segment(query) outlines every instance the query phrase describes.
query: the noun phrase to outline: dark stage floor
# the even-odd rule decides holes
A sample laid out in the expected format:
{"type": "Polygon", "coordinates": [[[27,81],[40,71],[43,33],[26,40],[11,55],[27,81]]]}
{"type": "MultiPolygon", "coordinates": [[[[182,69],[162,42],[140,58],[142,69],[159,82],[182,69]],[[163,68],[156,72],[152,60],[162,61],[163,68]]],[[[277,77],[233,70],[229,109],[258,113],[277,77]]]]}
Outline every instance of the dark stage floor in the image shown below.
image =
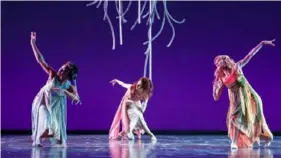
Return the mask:
{"type": "Polygon", "coordinates": [[[237,157],[266,158],[281,157],[281,137],[276,137],[269,149],[264,149],[263,147],[251,149],[230,150],[230,145],[227,136],[163,136],[157,135],[158,141],[156,142],[151,142],[148,136],[144,136],[143,140],[127,141],[109,141],[107,135],[68,135],[68,147],[66,148],[51,147],[49,141],[45,140],[42,144],[46,145],[42,148],[32,148],[31,143],[30,136],[2,136],[1,145],[1,153],[3,158],[23,158],[27,157],[32,158],[70,158],[79,157],[83,158],[90,157],[103,157],[126,158],[135,158],[158,157],[160,158],[167,157],[237,157]]]}

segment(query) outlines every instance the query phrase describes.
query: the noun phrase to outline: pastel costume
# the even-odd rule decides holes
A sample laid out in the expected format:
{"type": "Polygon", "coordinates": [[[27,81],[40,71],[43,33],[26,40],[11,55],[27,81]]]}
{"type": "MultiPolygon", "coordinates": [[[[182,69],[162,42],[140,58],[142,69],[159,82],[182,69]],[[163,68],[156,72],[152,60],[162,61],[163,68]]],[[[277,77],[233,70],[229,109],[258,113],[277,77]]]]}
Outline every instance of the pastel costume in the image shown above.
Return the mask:
{"type": "Polygon", "coordinates": [[[242,66],[238,63],[234,71],[223,83],[228,89],[228,93],[230,101],[230,104],[227,116],[228,134],[231,140],[235,142],[239,148],[247,147],[251,147],[255,141],[259,141],[260,137],[262,136],[266,137],[271,140],[273,139],[273,136],[267,125],[263,112],[263,107],[261,98],[251,86],[245,77],[242,70],[242,66]]]}
{"type": "Polygon", "coordinates": [[[126,140],[127,136],[127,135],[131,128],[132,129],[133,129],[135,134],[137,134],[139,138],[141,138],[141,134],[144,134],[144,131],[150,131],[148,128],[143,116],[143,112],[145,111],[146,105],[147,104],[141,104],[139,100],[138,96],[134,97],[132,97],[131,92],[132,87],[129,87],[127,91],[123,97],[115,115],[109,132],[109,139],[117,139],[119,136],[126,140]],[[127,102],[131,100],[135,100],[135,103],[133,103],[127,102]],[[120,129],[120,121],[122,125],[122,129],[120,129]]]}
{"type": "Polygon", "coordinates": [[[34,144],[40,144],[40,138],[43,133],[47,128],[49,131],[49,135],[54,135],[55,138],[65,144],[67,139],[66,128],[66,122],[67,124],[66,115],[67,97],[63,90],[70,88],[71,84],[68,80],[61,84],[58,79],[58,77],[51,78],[53,79],[48,80],[46,84],[41,89],[33,101],[32,106],[32,139],[34,144]]]}

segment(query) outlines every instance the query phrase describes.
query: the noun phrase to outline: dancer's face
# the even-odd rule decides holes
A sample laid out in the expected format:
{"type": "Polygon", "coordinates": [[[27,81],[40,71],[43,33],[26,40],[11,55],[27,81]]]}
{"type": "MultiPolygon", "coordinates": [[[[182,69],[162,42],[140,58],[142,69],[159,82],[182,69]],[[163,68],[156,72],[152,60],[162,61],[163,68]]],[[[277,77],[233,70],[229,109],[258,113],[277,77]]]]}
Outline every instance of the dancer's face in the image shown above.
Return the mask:
{"type": "Polygon", "coordinates": [[[140,79],[137,83],[136,88],[139,92],[142,92],[143,90],[142,85],[142,81],[140,79]]]}
{"type": "Polygon", "coordinates": [[[62,79],[66,79],[68,75],[69,71],[69,69],[67,65],[65,64],[62,66],[61,67],[58,72],[59,77],[62,79]]]}
{"type": "Polygon", "coordinates": [[[223,55],[216,57],[215,62],[216,67],[223,68],[231,68],[233,67],[235,63],[233,59],[232,60],[229,56],[223,55]]]}

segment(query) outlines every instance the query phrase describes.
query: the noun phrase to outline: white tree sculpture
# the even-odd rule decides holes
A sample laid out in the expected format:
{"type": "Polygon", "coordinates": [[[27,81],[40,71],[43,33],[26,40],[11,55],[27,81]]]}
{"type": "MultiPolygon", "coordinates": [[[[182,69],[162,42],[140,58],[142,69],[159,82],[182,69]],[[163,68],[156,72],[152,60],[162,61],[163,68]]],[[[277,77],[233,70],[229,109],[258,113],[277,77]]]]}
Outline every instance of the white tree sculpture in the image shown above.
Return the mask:
{"type": "MultiPolygon", "coordinates": [[[[138,17],[131,29],[132,30],[134,29],[137,23],[139,24],[141,23],[141,19],[143,19],[147,18],[148,32],[148,39],[147,41],[143,43],[143,45],[147,45],[147,48],[145,52],[146,57],[144,65],[144,76],[148,75],[147,74],[147,70],[148,60],[149,62],[149,78],[152,79],[152,43],[161,33],[167,20],[172,30],[172,36],[168,44],[167,43],[167,47],[170,47],[174,39],[175,35],[175,29],[173,25],[173,23],[181,24],[185,22],[185,19],[181,20],[183,21],[178,21],[173,18],[169,12],[167,8],[167,1],[165,0],[160,1],[154,0],[144,1],[142,5],[141,0],[137,0],[138,6],[138,17]],[[161,27],[158,31],[153,37],[152,33],[152,27],[156,16],[158,20],[162,20],[161,19],[157,10],[157,4],[159,3],[162,2],[164,7],[164,12],[163,14],[161,27]],[[147,14],[144,14],[147,4],[149,4],[149,8],[146,13],[147,14]]],[[[119,25],[119,29],[120,45],[123,45],[123,35],[122,30],[123,32],[122,24],[128,21],[125,18],[126,13],[128,12],[133,0],[128,1],[127,7],[124,11],[123,6],[124,1],[120,0],[115,0],[115,4],[118,15],[119,25]]],[[[113,43],[112,48],[114,51],[115,47],[115,32],[113,27],[109,16],[108,15],[108,8],[109,0],[95,0],[95,1],[88,4],[86,5],[88,6],[97,5],[97,8],[99,8],[103,1],[104,16],[104,20],[107,20],[109,24],[112,34],[113,43]]]]}

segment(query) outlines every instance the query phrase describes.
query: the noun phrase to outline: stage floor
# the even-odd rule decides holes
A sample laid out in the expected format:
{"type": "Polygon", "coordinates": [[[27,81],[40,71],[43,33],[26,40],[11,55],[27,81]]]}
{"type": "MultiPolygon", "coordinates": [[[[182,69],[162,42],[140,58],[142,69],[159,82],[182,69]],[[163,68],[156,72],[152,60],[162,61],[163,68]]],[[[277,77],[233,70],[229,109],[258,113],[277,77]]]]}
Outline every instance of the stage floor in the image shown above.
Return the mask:
{"type": "Polygon", "coordinates": [[[148,136],[143,136],[143,140],[127,141],[109,141],[107,135],[68,135],[68,144],[67,148],[52,147],[47,139],[41,143],[45,146],[42,148],[32,148],[31,143],[30,136],[2,136],[1,141],[1,156],[4,158],[26,158],[24,157],[33,158],[70,158],[79,157],[83,158],[90,157],[103,157],[126,158],[136,158],[157,157],[161,158],[168,157],[239,157],[252,157],[257,158],[261,157],[266,158],[281,157],[281,137],[275,137],[269,149],[254,147],[254,149],[247,149],[231,150],[227,136],[177,136],[161,135],[155,136],[158,138],[157,142],[151,142],[148,136]]]}

